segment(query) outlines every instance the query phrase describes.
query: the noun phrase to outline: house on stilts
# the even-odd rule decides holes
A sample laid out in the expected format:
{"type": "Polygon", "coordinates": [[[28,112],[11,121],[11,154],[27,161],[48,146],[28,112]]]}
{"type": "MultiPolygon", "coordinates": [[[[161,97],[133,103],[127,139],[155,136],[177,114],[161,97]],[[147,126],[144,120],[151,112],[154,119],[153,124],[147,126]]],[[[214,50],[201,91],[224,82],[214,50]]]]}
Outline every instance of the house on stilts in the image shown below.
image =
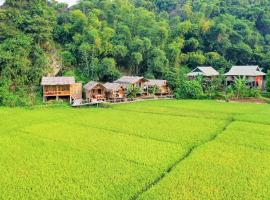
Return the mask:
{"type": "Polygon", "coordinates": [[[148,79],[148,82],[146,82],[146,87],[147,85],[148,91],[149,91],[155,87],[156,87],[156,92],[155,90],[154,95],[162,96],[163,95],[170,95],[171,93],[171,91],[168,84],[167,80],[152,79],[148,79]]]}
{"type": "Polygon", "coordinates": [[[251,87],[254,87],[260,89],[264,89],[264,78],[266,75],[264,72],[263,73],[259,67],[260,66],[234,66],[228,71],[230,72],[225,73],[225,74],[227,85],[233,84],[238,77],[245,77],[247,82],[247,85],[251,87]]]}
{"type": "Polygon", "coordinates": [[[82,97],[82,83],[76,83],[74,77],[43,77],[41,83],[41,85],[43,89],[43,100],[44,102],[51,99],[59,100],[60,99],[66,99],[70,101],[70,103],[74,100],[83,98],[82,97]]]}
{"type": "Polygon", "coordinates": [[[197,67],[189,73],[187,75],[190,80],[191,80],[199,76],[201,76],[206,80],[212,80],[216,77],[219,76],[219,72],[214,69],[213,67],[209,66],[204,66],[200,67],[197,67]]]}
{"type": "Polygon", "coordinates": [[[84,85],[85,94],[86,96],[86,100],[90,102],[97,101],[104,101],[106,98],[106,89],[103,84],[95,81],[91,81],[84,85]]]}

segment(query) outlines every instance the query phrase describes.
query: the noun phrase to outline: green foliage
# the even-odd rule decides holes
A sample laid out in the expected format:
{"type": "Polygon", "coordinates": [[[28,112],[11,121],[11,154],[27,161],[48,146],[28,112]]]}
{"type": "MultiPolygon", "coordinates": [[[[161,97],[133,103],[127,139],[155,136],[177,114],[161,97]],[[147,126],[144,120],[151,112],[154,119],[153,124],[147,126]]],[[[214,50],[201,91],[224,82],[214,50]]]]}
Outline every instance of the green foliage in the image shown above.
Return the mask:
{"type": "Polygon", "coordinates": [[[102,59],[99,65],[98,70],[98,76],[100,80],[109,81],[111,82],[112,81],[120,77],[120,73],[116,68],[116,64],[114,59],[112,58],[105,58],[103,59],[102,59]]]}
{"type": "Polygon", "coordinates": [[[261,97],[261,90],[260,90],[256,88],[252,88],[248,90],[248,97],[252,97],[256,98],[261,97]]]}
{"type": "Polygon", "coordinates": [[[48,5],[46,1],[18,1],[10,0],[5,2],[5,7],[0,8],[0,24],[1,28],[0,32],[0,91],[0,104],[12,106],[25,105],[30,105],[34,103],[37,92],[36,87],[39,83],[42,75],[49,71],[47,59],[47,52],[53,47],[52,32],[55,22],[56,14],[52,8],[48,5]]]}
{"type": "Polygon", "coordinates": [[[223,93],[226,87],[225,84],[226,80],[225,82],[226,77],[222,75],[218,75],[220,76],[215,77],[211,80],[203,80],[203,84],[204,88],[203,88],[206,95],[210,98],[217,98],[219,97],[221,93],[223,93]]]}
{"type": "Polygon", "coordinates": [[[185,98],[189,99],[189,98],[193,99],[197,99],[203,96],[203,90],[202,86],[201,81],[194,79],[195,80],[182,81],[177,89],[176,88],[175,94],[176,98],[181,99],[185,99],[185,98]]]}
{"type": "Polygon", "coordinates": [[[179,70],[185,66],[189,67],[189,72],[192,68],[202,65],[210,65],[219,70],[223,68],[226,72],[231,65],[259,64],[266,72],[270,65],[270,31],[269,27],[270,17],[269,13],[270,1],[227,1],[217,0],[213,1],[205,0],[200,1],[154,0],[104,0],[96,1],[82,0],[76,5],[70,8],[55,1],[23,0],[18,1],[12,0],[7,0],[4,6],[0,8],[0,79],[11,85],[4,87],[7,93],[18,95],[28,101],[26,97],[22,97],[22,92],[17,92],[17,87],[35,96],[41,77],[52,71],[56,54],[60,56],[61,69],[58,75],[62,75],[73,70],[77,80],[85,82],[92,80],[96,80],[104,82],[114,80],[122,73],[126,74],[139,75],[155,78],[167,78],[174,91],[181,80],[179,70]]]}
{"type": "Polygon", "coordinates": [[[244,97],[248,94],[247,93],[248,90],[246,85],[247,81],[245,77],[241,78],[242,77],[238,77],[238,79],[237,77],[234,83],[234,91],[236,98],[239,98],[244,97]]]}
{"type": "Polygon", "coordinates": [[[142,93],[141,88],[140,88],[136,86],[130,85],[127,89],[127,97],[130,98],[135,98],[140,94],[142,93]]]}
{"type": "Polygon", "coordinates": [[[154,95],[159,91],[159,89],[157,85],[155,85],[148,88],[148,90],[149,94],[154,95]]]}
{"type": "Polygon", "coordinates": [[[191,68],[195,68],[195,67],[203,65],[206,61],[206,59],[204,55],[202,53],[198,52],[193,52],[191,53],[190,53],[186,56],[188,56],[188,60],[187,63],[191,68]]]}
{"type": "Polygon", "coordinates": [[[266,88],[267,92],[270,92],[270,69],[267,73],[266,78],[266,88]]]}

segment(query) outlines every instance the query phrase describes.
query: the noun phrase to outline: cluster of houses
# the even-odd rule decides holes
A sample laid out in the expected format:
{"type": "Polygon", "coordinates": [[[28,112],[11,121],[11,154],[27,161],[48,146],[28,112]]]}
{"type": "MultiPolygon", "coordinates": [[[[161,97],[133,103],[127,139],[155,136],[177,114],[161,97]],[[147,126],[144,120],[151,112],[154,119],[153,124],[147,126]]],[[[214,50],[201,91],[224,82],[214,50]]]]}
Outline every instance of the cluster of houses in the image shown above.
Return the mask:
{"type": "MultiPolygon", "coordinates": [[[[83,88],[85,92],[85,99],[89,102],[98,101],[113,100],[122,100],[127,98],[127,91],[129,87],[138,87],[142,91],[140,95],[142,97],[147,97],[149,94],[149,89],[152,87],[156,87],[157,89],[154,95],[158,96],[162,96],[171,95],[170,89],[166,80],[147,79],[143,77],[135,76],[124,76],[111,83],[102,83],[94,81],[89,81],[86,85],[82,86],[82,83],[76,83],[74,77],[43,77],[41,84],[43,88],[43,97],[44,101],[52,99],[67,98],[71,102],[75,100],[83,98],[83,88]]],[[[258,66],[233,66],[230,71],[224,74],[226,81],[228,85],[233,83],[238,77],[246,77],[249,86],[258,88],[263,90],[264,84],[264,77],[266,74],[262,72],[258,66]]],[[[197,67],[189,73],[187,75],[189,79],[193,79],[198,76],[201,76],[208,80],[211,80],[220,75],[214,68],[210,67],[197,67]]]]}
{"type": "MultiPolygon", "coordinates": [[[[234,66],[229,70],[230,71],[224,74],[224,75],[226,79],[226,85],[230,85],[234,83],[235,80],[239,77],[245,77],[247,82],[247,85],[252,88],[264,89],[264,82],[265,84],[264,77],[267,75],[263,72],[262,72],[259,66],[234,66]]],[[[197,76],[202,76],[206,79],[211,80],[220,75],[221,74],[212,67],[198,67],[194,69],[194,70],[187,74],[190,80],[191,79],[195,78],[197,76]]]]}
{"type": "Polygon", "coordinates": [[[74,77],[43,77],[41,83],[43,90],[43,100],[46,101],[52,99],[66,98],[71,102],[77,99],[82,99],[83,88],[84,89],[85,95],[85,99],[89,102],[103,101],[107,100],[112,101],[119,101],[123,100],[127,98],[127,91],[129,87],[135,87],[139,88],[141,92],[140,97],[148,96],[150,92],[148,92],[151,87],[158,87],[154,95],[159,96],[165,96],[171,94],[167,81],[165,80],[147,79],[143,77],[135,76],[123,76],[117,80],[112,83],[102,83],[94,81],[91,81],[82,87],[82,83],[76,83],[74,77]]]}

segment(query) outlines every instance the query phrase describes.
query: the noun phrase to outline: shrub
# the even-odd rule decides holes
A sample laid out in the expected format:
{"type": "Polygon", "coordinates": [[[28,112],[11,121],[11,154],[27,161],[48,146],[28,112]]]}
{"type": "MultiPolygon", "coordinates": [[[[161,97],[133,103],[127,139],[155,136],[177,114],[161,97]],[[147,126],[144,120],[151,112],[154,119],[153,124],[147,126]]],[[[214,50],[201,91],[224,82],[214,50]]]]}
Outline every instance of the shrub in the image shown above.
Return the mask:
{"type": "Polygon", "coordinates": [[[30,106],[34,104],[36,99],[35,96],[35,90],[34,92],[32,88],[26,88],[21,85],[19,86],[13,87],[11,82],[5,80],[1,80],[3,81],[0,81],[0,105],[8,106],[12,107],[19,106],[30,106]]]}
{"type": "Polygon", "coordinates": [[[204,92],[205,92],[207,97],[210,98],[218,98],[219,95],[220,97],[220,93],[224,93],[225,85],[225,77],[222,75],[216,77],[212,80],[206,81],[204,81],[204,92]]]}
{"type": "Polygon", "coordinates": [[[262,92],[261,95],[266,98],[270,98],[270,92],[262,92]]]}
{"type": "Polygon", "coordinates": [[[259,89],[255,88],[250,88],[252,89],[248,90],[248,97],[252,97],[256,98],[261,96],[261,91],[259,89]]]}
{"type": "Polygon", "coordinates": [[[158,86],[155,85],[148,88],[148,93],[152,95],[155,95],[159,90],[158,86]]]}
{"type": "Polygon", "coordinates": [[[246,97],[248,92],[248,89],[246,85],[246,78],[242,77],[244,78],[238,77],[235,81],[233,89],[234,89],[234,93],[236,97],[237,98],[246,97]]]}
{"type": "Polygon", "coordinates": [[[129,86],[127,90],[127,97],[130,98],[136,98],[138,94],[141,94],[142,93],[141,89],[136,86],[129,86]]]}
{"type": "Polygon", "coordinates": [[[203,91],[202,84],[197,80],[192,80],[190,81],[183,81],[176,90],[175,94],[176,98],[181,99],[189,98],[193,99],[197,99],[203,96],[203,91]]]}
{"type": "Polygon", "coordinates": [[[270,69],[267,73],[266,78],[266,91],[269,92],[270,92],[270,69]]]}

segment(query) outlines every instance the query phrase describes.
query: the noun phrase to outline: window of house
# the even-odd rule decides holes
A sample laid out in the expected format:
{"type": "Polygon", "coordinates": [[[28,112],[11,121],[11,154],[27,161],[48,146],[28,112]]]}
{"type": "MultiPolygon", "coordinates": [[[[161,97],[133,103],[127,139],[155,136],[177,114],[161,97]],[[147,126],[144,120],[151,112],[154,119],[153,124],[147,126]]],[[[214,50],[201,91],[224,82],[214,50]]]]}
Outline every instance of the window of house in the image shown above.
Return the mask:
{"type": "Polygon", "coordinates": [[[98,89],[98,94],[101,94],[101,89],[98,89]]]}

